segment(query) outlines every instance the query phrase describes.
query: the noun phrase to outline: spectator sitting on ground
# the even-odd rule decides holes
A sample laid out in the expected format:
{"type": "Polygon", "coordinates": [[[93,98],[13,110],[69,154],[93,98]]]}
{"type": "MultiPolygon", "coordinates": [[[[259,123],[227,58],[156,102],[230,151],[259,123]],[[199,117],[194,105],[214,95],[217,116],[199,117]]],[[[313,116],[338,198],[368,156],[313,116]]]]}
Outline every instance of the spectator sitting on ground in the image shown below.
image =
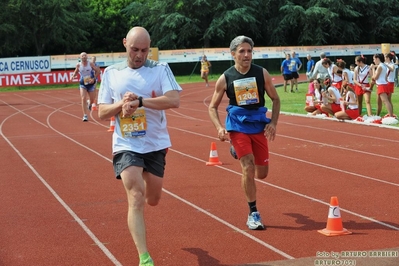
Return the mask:
{"type": "Polygon", "coordinates": [[[324,82],[329,87],[322,93],[323,99],[327,99],[327,103],[323,101],[321,108],[322,112],[328,113],[328,114],[333,116],[337,112],[341,111],[340,101],[341,97],[341,95],[338,89],[334,86],[333,86],[330,80],[325,80],[329,82],[328,83],[324,82]],[[330,87],[327,84],[331,83],[330,87]]]}
{"type": "Polygon", "coordinates": [[[322,102],[321,88],[322,88],[320,79],[316,79],[309,83],[313,86],[309,86],[313,88],[313,89],[308,90],[308,94],[312,94],[313,98],[312,100],[312,104],[308,105],[305,107],[305,111],[312,114],[312,115],[321,114],[320,106],[322,102]]]}
{"type": "Polygon", "coordinates": [[[334,114],[337,119],[344,120],[352,120],[356,119],[359,115],[357,100],[356,94],[355,93],[351,86],[348,85],[350,84],[347,84],[343,86],[343,91],[345,95],[345,99],[343,102],[343,104],[345,108],[345,110],[338,111],[338,112],[334,114]]]}

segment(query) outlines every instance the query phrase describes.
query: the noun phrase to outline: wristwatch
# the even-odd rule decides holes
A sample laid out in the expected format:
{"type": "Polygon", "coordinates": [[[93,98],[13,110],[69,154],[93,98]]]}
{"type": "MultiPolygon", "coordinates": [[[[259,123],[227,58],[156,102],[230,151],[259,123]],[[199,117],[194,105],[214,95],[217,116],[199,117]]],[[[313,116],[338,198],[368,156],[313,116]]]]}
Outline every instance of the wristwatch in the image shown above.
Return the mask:
{"type": "Polygon", "coordinates": [[[143,97],[139,96],[138,99],[139,103],[138,107],[142,107],[143,105],[143,97]]]}

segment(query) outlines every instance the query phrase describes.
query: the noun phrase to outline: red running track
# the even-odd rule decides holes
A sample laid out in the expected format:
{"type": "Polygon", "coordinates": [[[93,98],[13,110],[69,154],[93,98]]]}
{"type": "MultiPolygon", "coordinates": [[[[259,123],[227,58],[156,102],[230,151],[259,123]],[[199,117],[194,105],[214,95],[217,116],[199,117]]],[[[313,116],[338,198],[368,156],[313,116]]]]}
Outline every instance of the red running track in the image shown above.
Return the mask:
{"type": "MultiPolygon", "coordinates": [[[[207,88],[202,84],[183,85],[180,108],[166,111],[173,145],[168,154],[163,197],[159,206],[146,208],[148,245],[157,265],[174,266],[198,265],[203,266],[254,265],[299,265],[303,258],[313,257],[303,265],[313,265],[318,252],[366,251],[391,249],[399,252],[399,167],[399,130],[338,122],[329,119],[314,119],[304,116],[280,115],[277,140],[270,144],[271,166],[268,178],[257,183],[259,209],[267,227],[266,231],[249,231],[245,225],[248,209],[240,184],[240,164],[229,155],[229,143],[218,142],[216,132],[208,117],[207,108],[215,85],[207,88]],[[354,233],[348,236],[326,237],[316,231],[326,227],[330,196],[338,196],[344,227],[354,233]],[[204,166],[209,157],[210,144],[213,140],[217,145],[219,159],[223,162],[223,166],[204,166]]],[[[111,134],[108,130],[110,121],[100,121],[94,112],[89,123],[82,123],[78,90],[52,90],[46,91],[0,93],[0,147],[1,151],[0,198],[0,265],[138,265],[137,254],[126,224],[127,201],[121,182],[114,179],[111,161],[111,134]]],[[[392,265],[382,259],[364,258],[376,265],[392,265]]],[[[228,101],[224,101],[221,109],[222,119],[226,116],[223,111],[228,101]]],[[[362,260],[354,259],[358,266],[362,260]]]]}

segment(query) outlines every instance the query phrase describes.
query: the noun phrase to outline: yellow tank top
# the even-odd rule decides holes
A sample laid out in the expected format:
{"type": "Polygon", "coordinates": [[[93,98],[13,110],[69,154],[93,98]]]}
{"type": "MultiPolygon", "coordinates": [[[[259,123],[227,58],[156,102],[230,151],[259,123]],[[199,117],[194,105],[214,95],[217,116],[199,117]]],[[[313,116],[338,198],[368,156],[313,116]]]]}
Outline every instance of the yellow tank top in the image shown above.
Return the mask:
{"type": "Polygon", "coordinates": [[[210,71],[209,70],[209,62],[207,61],[201,61],[201,71],[206,72],[210,71]]]}

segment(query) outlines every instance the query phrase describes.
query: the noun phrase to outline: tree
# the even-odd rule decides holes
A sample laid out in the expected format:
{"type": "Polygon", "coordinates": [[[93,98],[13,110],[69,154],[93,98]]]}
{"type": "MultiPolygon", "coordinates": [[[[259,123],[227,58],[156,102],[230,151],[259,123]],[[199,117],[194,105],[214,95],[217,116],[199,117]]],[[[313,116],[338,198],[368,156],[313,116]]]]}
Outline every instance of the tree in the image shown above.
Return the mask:
{"type": "Polygon", "coordinates": [[[396,43],[399,38],[399,0],[243,0],[239,1],[233,0],[216,1],[212,0],[68,0],[1,0],[0,5],[2,12],[0,19],[0,56],[16,56],[89,52],[123,51],[122,40],[132,26],[145,26],[152,36],[152,45],[164,49],[183,49],[215,47],[228,47],[231,40],[238,35],[246,35],[252,38],[257,46],[285,46],[339,44],[396,43]]]}
{"type": "Polygon", "coordinates": [[[54,51],[51,46],[61,47],[65,50],[81,45],[86,41],[89,34],[82,25],[88,26],[93,24],[88,9],[88,0],[75,1],[71,0],[65,0],[61,1],[55,0],[9,0],[7,10],[12,27],[7,31],[8,33],[5,37],[5,44],[14,43],[13,51],[21,51],[25,48],[32,47],[36,50],[36,55],[42,55],[47,47],[54,51]]]}
{"type": "Polygon", "coordinates": [[[361,29],[360,43],[397,43],[399,36],[399,1],[395,0],[367,0],[362,3],[354,6],[354,9],[363,14],[356,22],[356,25],[361,29]]]}
{"type": "Polygon", "coordinates": [[[18,52],[19,45],[13,43],[13,38],[9,37],[17,35],[17,29],[14,24],[12,19],[10,10],[12,9],[12,5],[10,5],[9,1],[4,1],[0,2],[0,9],[3,10],[1,15],[0,18],[0,38],[2,41],[0,47],[0,55],[14,54],[17,50],[18,52]]]}
{"type": "Polygon", "coordinates": [[[131,26],[130,21],[130,17],[125,13],[120,11],[132,2],[131,0],[91,0],[90,9],[93,14],[93,18],[97,26],[91,30],[92,36],[90,39],[92,43],[90,52],[104,52],[119,51],[123,50],[122,40],[126,35],[131,26]]]}
{"type": "Polygon", "coordinates": [[[231,39],[238,35],[244,34],[259,35],[259,24],[256,18],[257,10],[260,1],[256,0],[244,0],[240,1],[230,0],[223,1],[203,0],[154,0],[150,1],[134,1],[123,10],[132,17],[133,25],[139,22],[150,31],[154,45],[162,49],[176,49],[206,47],[222,47],[228,45],[231,39]]]}
{"type": "MultiPolygon", "coordinates": [[[[311,0],[309,1],[302,1],[302,4],[295,4],[290,1],[286,1],[285,5],[281,6],[280,11],[282,14],[281,25],[272,33],[275,35],[282,31],[286,33],[283,45],[288,45],[287,41],[297,40],[297,45],[316,45],[353,43],[358,41],[361,31],[354,21],[358,18],[362,16],[360,12],[354,10],[352,6],[345,3],[341,0],[334,1],[328,0],[311,0]]],[[[352,5],[363,3],[367,0],[351,0],[352,5]]]]}

